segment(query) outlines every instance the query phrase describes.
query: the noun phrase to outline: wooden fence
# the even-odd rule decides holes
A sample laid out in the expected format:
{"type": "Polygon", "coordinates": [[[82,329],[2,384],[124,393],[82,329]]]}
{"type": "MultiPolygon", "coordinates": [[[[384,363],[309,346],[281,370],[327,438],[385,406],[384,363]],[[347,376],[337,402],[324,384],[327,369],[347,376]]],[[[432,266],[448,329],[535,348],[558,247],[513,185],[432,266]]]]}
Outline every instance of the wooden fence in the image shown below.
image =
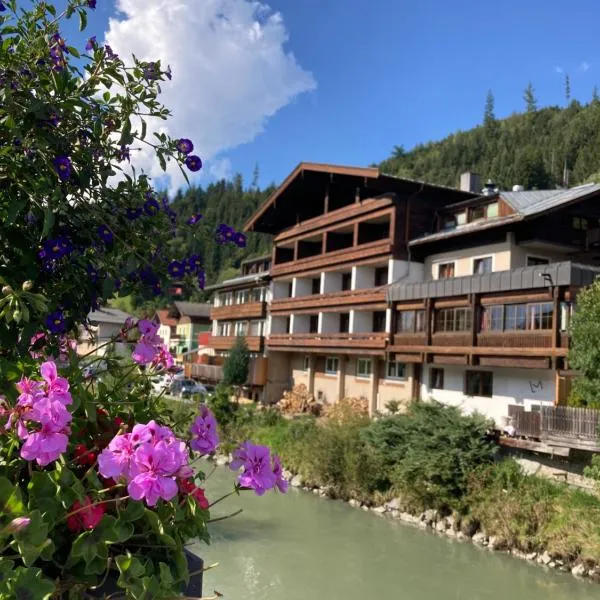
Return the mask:
{"type": "Polygon", "coordinates": [[[517,435],[522,436],[536,438],[548,443],[587,450],[600,450],[600,437],[599,433],[600,421],[600,411],[593,409],[558,406],[559,407],[543,406],[539,411],[525,412],[522,406],[511,405],[509,409],[509,415],[512,419],[517,435]]]}

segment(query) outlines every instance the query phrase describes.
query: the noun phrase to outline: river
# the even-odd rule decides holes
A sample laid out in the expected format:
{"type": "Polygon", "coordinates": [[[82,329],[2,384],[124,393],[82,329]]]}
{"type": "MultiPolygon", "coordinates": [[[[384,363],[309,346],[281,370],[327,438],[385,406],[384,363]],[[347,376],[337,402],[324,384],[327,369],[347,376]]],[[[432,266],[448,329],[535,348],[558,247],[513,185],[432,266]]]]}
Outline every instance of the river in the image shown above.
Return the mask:
{"type": "MultiPolygon", "coordinates": [[[[211,546],[199,545],[191,548],[209,564],[218,562],[220,566],[205,573],[204,595],[208,597],[215,589],[224,595],[225,600],[310,600],[317,599],[350,600],[550,600],[599,600],[600,586],[575,580],[571,575],[550,571],[515,558],[444,537],[349,506],[342,502],[323,499],[307,492],[291,489],[286,495],[271,492],[262,497],[246,492],[223,501],[212,510],[214,518],[242,508],[244,512],[234,518],[210,525],[212,537],[211,546]]],[[[229,470],[218,468],[206,484],[207,497],[214,499],[230,490],[235,477],[229,470]]]]}

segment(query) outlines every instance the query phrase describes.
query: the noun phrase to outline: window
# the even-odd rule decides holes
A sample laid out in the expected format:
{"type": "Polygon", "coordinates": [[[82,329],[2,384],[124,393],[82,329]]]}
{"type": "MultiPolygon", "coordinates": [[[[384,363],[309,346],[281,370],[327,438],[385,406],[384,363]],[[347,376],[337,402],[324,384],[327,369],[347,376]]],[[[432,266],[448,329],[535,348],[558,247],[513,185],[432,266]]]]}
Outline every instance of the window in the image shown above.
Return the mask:
{"type": "Polygon", "coordinates": [[[463,332],[471,330],[472,320],[472,313],[470,308],[450,308],[448,309],[440,309],[435,312],[435,332],[463,332]]]}
{"type": "Polygon", "coordinates": [[[336,357],[328,357],[326,358],[325,369],[325,373],[328,374],[337,374],[338,370],[338,358],[336,357]]]}
{"type": "Polygon", "coordinates": [[[291,318],[289,315],[286,319],[286,332],[291,334],[291,318]]]}
{"type": "Polygon", "coordinates": [[[526,330],[526,320],[527,306],[524,304],[514,304],[505,306],[505,311],[504,330],[526,330]]]}
{"type": "Polygon", "coordinates": [[[287,293],[287,297],[290,298],[292,297],[293,287],[293,282],[289,282],[288,285],[287,293]]]}
{"type": "Polygon", "coordinates": [[[479,275],[493,272],[492,271],[492,265],[493,261],[491,256],[486,257],[476,258],[473,262],[473,275],[479,275]]]}
{"type": "Polygon", "coordinates": [[[430,368],[430,389],[444,389],[444,369],[440,368],[430,368]]]}
{"type": "Polygon", "coordinates": [[[450,263],[440,263],[438,266],[438,279],[442,279],[454,277],[455,270],[455,266],[454,261],[450,263]]]}
{"type": "Polygon", "coordinates": [[[414,333],[423,332],[425,329],[425,310],[412,310],[410,311],[400,311],[398,315],[397,324],[397,333],[414,333]]]}
{"type": "Polygon", "coordinates": [[[318,315],[311,315],[310,317],[309,328],[309,332],[315,334],[313,333],[318,333],[318,315]]]}
{"type": "Polygon", "coordinates": [[[402,380],[406,379],[406,364],[394,361],[388,361],[386,364],[386,379],[395,379],[402,380]]]}
{"type": "Polygon", "coordinates": [[[249,295],[249,294],[248,290],[238,290],[236,294],[236,304],[244,304],[248,303],[249,295]]]}
{"type": "Polygon", "coordinates": [[[357,364],[356,377],[370,377],[372,372],[372,363],[371,359],[360,358],[357,360],[357,364]]]}
{"type": "Polygon", "coordinates": [[[339,332],[342,333],[348,333],[349,331],[349,326],[350,314],[348,313],[340,313],[339,326],[339,332]]]}
{"type": "Polygon", "coordinates": [[[385,267],[375,268],[375,286],[382,286],[388,284],[388,268],[386,265],[385,267]]]}
{"type": "Polygon", "coordinates": [[[249,331],[249,335],[254,336],[260,336],[264,335],[265,326],[265,322],[266,321],[262,320],[251,321],[249,331]]]}
{"type": "Polygon", "coordinates": [[[220,323],[218,327],[218,335],[219,337],[226,336],[224,337],[229,336],[229,323],[220,323]]]}
{"type": "Polygon", "coordinates": [[[385,332],[386,326],[386,311],[377,311],[373,313],[373,324],[372,328],[373,332],[385,332]]]}
{"type": "Polygon", "coordinates": [[[447,230],[454,229],[457,225],[457,221],[454,215],[448,215],[443,217],[442,218],[441,227],[443,230],[447,230]]]}
{"type": "Polygon", "coordinates": [[[321,280],[320,278],[313,278],[312,281],[312,293],[313,295],[320,294],[321,280]]]}
{"type": "Polygon", "coordinates": [[[463,225],[467,223],[467,213],[466,211],[463,211],[456,213],[455,218],[456,218],[456,222],[458,226],[463,225]]]}
{"type": "Polygon", "coordinates": [[[526,266],[530,267],[533,266],[548,265],[549,263],[549,259],[542,258],[530,256],[527,256],[526,261],[526,266]]]}
{"type": "Polygon", "coordinates": [[[227,292],[225,295],[225,303],[224,301],[225,306],[228,306],[233,305],[234,295],[233,297],[233,292],[227,292]]]}
{"type": "Polygon", "coordinates": [[[303,371],[308,371],[310,368],[310,356],[306,355],[303,358],[303,371]]]}
{"type": "Polygon", "coordinates": [[[527,330],[547,330],[552,328],[552,321],[553,307],[552,303],[542,303],[538,304],[533,304],[527,305],[527,330]]]}
{"type": "Polygon", "coordinates": [[[499,207],[498,202],[494,202],[487,205],[486,210],[486,217],[489,218],[497,217],[499,213],[499,207]]]}
{"type": "Polygon", "coordinates": [[[471,222],[487,218],[486,217],[487,211],[487,206],[477,206],[470,209],[469,220],[471,222]]]}
{"type": "Polygon", "coordinates": [[[501,305],[495,305],[491,306],[485,306],[481,308],[481,326],[480,324],[481,331],[502,331],[504,328],[504,307],[501,305]]]}
{"type": "Polygon", "coordinates": [[[347,291],[351,289],[351,273],[343,273],[342,276],[341,287],[342,291],[347,291]]]}
{"type": "Polygon", "coordinates": [[[572,226],[574,229],[583,230],[587,230],[588,228],[588,221],[586,218],[574,216],[572,219],[572,226]]]}
{"type": "Polygon", "coordinates": [[[493,373],[486,371],[466,371],[465,376],[465,395],[470,396],[492,397],[493,393],[493,373]]]}
{"type": "Polygon", "coordinates": [[[246,335],[247,333],[248,322],[241,322],[239,321],[235,323],[234,334],[234,335],[238,336],[239,335],[246,335]]]}
{"type": "Polygon", "coordinates": [[[259,288],[254,288],[252,291],[252,300],[255,302],[264,302],[266,299],[266,294],[267,290],[264,286],[259,288]]]}

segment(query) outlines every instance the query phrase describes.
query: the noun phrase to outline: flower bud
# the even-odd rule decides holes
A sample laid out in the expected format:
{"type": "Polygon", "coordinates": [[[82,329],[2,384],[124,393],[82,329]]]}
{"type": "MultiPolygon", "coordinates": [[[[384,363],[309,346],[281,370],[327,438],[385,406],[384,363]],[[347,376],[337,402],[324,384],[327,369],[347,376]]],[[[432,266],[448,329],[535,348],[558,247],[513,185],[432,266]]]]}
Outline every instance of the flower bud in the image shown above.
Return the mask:
{"type": "Polygon", "coordinates": [[[6,296],[12,294],[13,292],[12,286],[6,285],[2,287],[2,294],[6,296]]]}
{"type": "Polygon", "coordinates": [[[19,323],[21,321],[22,315],[21,311],[17,310],[15,310],[13,314],[13,319],[14,319],[16,323],[19,323]]]}
{"type": "Polygon", "coordinates": [[[27,517],[17,517],[12,520],[5,528],[5,533],[11,534],[18,533],[22,531],[29,526],[31,519],[27,517]]]}
{"type": "Polygon", "coordinates": [[[30,291],[33,287],[34,286],[33,281],[29,280],[26,280],[22,285],[23,292],[24,291],[30,291]]]}

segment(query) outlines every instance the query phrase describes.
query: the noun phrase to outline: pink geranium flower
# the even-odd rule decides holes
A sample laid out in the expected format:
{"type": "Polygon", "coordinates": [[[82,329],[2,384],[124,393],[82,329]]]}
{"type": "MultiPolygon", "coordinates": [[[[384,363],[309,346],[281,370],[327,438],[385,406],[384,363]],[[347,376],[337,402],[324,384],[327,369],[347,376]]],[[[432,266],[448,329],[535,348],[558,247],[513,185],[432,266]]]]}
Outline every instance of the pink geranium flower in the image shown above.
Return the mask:
{"type": "Polygon", "coordinates": [[[77,533],[83,529],[92,530],[100,523],[105,512],[105,506],[102,504],[92,504],[91,499],[87,495],[82,503],[75,501],[69,511],[75,513],[67,518],[67,527],[72,533],[77,533]]]}
{"type": "Polygon", "coordinates": [[[131,467],[131,479],[128,485],[128,491],[131,497],[136,500],[144,499],[149,506],[154,506],[160,498],[168,501],[177,495],[178,487],[173,477],[178,469],[177,461],[175,460],[172,452],[163,440],[155,444],[144,444],[137,448],[131,467]]]}
{"type": "Polygon", "coordinates": [[[111,478],[118,479],[123,476],[128,477],[129,471],[135,448],[131,440],[131,434],[116,435],[98,457],[98,468],[101,475],[106,478],[111,478]]]}
{"type": "Polygon", "coordinates": [[[257,495],[261,496],[268,490],[273,488],[277,482],[277,478],[271,466],[271,460],[270,451],[268,447],[260,445],[254,445],[250,442],[246,441],[233,453],[234,459],[230,465],[231,470],[236,470],[244,468],[238,479],[242,486],[248,488],[253,489],[257,495]]]}
{"type": "Polygon", "coordinates": [[[68,436],[64,433],[56,432],[44,425],[40,431],[29,434],[21,450],[21,457],[26,460],[31,461],[35,460],[40,466],[45,466],[57,459],[66,451],[68,444],[68,436]]]}
{"type": "Polygon", "coordinates": [[[211,411],[205,405],[201,405],[199,415],[191,425],[190,430],[192,437],[190,445],[192,449],[203,454],[209,454],[215,450],[219,443],[219,439],[217,431],[217,423],[211,411]]]}

